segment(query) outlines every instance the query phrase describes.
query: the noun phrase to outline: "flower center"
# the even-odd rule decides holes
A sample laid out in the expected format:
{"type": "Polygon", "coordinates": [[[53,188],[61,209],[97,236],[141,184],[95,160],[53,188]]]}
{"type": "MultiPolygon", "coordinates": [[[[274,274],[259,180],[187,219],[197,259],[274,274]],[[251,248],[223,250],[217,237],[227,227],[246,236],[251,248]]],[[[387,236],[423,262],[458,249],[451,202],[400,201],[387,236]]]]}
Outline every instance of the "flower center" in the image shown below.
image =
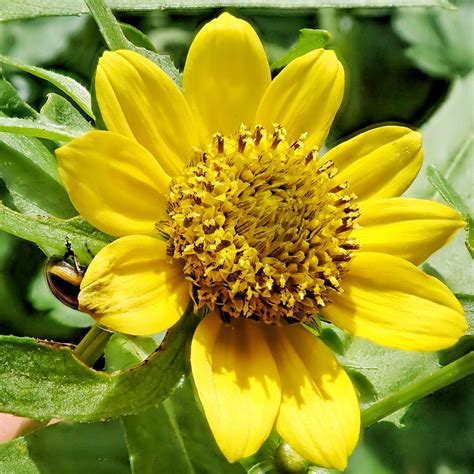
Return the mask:
{"type": "Polygon", "coordinates": [[[171,183],[168,205],[169,221],[157,223],[157,230],[168,239],[168,254],[184,262],[184,275],[193,283],[193,297],[198,308],[220,309],[223,319],[246,317],[269,323],[309,321],[330,299],[331,293],[341,292],[341,278],[358,244],[349,238],[359,210],[350,203],[355,196],[347,193],[347,183],[336,185],[331,181],[337,172],[332,162],[318,163],[316,149],[305,149],[304,136],[292,143],[286,142],[286,131],[276,124],[271,132],[260,126],[250,130],[242,126],[235,136],[215,135],[213,142],[203,151],[199,150],[184,172],[171,183]]]}

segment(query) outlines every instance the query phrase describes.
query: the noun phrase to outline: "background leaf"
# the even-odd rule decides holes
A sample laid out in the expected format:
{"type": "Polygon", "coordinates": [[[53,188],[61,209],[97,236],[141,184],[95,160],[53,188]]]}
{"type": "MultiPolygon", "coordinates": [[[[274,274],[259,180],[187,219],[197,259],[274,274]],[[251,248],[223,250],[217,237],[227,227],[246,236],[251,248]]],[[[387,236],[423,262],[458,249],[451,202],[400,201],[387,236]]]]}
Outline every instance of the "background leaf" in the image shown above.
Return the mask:
{"type": "Polygon", "coordinates": [[[82,474],[86,472],[93,474],[131,474],[128,458],[126,454],[126,446],[122,428],[118,421],[104,423],[74,424],[62,423],[46,427],[28,435],[0,445],[0,472],[4,473],[27,474],[56,474],[60,472],[70,474],[82,474]]]}
{"type": "Polygon", "coordinates": [[[437,9],[402,9],[397,12],[394,25],[395,29],[403,40],[407,42],[409,46],[406,52],[409,58],[422,70],[434,76],[449,78],[455,78],[459,76],[465,76],[474,70],[474,47],[472,18],[474,14],[474,3],[468,0],[455,1],[457,8],[441,10],[437,9]]]}
{"type": "MultiPolygon", "coordinates": [[[[450,4],[445,0],[320,0],[316,2],[312,0],[226,0],[216,5],[216,1],[202,0],[188,0],[185,4],[187,8],[206,8],[218,6],[282,8],[303,8],[326,7],[352,8],[369,7],[418,6],[445,6],[450,4]]],[[[0,21],[4,21],[42,16],[57,15],[76,15],[89,12],[82,0],[70,0],[66,3],[59,3],[52,0],[31,0],[27,3],[13,3],[8,0],[0,0],[0,21]]],[[[174,0],[137,0],[132,4],[124,0],[114,0],[108,3],[112,9],[124,11],[144,11],[162,8],[183,8],[183,2],[174,0]]]]}

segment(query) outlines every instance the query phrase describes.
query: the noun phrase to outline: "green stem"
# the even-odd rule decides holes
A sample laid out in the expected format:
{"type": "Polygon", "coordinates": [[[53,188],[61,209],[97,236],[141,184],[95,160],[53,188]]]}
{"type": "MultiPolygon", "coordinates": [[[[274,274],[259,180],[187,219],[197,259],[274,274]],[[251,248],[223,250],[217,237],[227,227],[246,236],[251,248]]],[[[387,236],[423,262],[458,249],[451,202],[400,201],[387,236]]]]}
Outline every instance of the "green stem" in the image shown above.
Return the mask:
{"type": "Polygon", "coordinates": [[[74,351],[74,355],[85,364],[91,367],[103,354],[105,346],[113,333],[104,331],[98,325],[94,325],[76,347],[74,351]]]}
{"type": "Polygon", "coordinates": [[[125,36],[118,22],[109,6],[106,4],[105,0],[84,0],[87,6],[95,20],[106,43],[110,50],[129,49],[131,44],[125,36]]]}
{"type": "Polygon", "coordinates": [[[471,374],[474,374],[474,352],[471,352],[452,363],[438,370],[433,374],[418,381],[398,391],[374,404],[362,412],[362,426],[367,427],[408,405],[471,374]]]}

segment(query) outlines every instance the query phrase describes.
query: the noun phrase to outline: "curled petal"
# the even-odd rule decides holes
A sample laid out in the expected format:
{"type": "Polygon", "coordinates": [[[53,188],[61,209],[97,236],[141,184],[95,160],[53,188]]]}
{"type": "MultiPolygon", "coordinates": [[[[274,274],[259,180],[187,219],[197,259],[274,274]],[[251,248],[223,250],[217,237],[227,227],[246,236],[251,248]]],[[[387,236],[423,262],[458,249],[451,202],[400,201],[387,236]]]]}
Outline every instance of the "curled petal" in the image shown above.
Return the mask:
{"type": "Polygon", "coordinates": [[[198,393],[211,429],[221,450],[228,460],[232,462],[255,453],[270,434],[280,403],[280,381],[275,363],[262,332],[261,324],[242,318],[234,321],[230,324],[224,324],[216,313],[209,313],[199,325],[193,339],[191,351],[192,372],[198,393]]]}
{"type": "Polygon", "coordinates": [[[82,282],[79,297],[79,309],[89,314],[100,324],[115,331],[133,335],[150,335],[158,333],[171,327],[180,319],[189,302],[189,284],[184,278],[180,265],[170,259],[166,254],[166,243],[148,236],[128,236],[119,239],[108,245],[97,254],[88,268],[82,282]]]}
{"type": "Polygon", "coordinates": [[[336,325],[355,336],[365,338],[382,345],[407,350],[434,351],[446,348],[455,343],[464,333],[467,327],[462,307],[450,290],[436,278],[427,275],[412,264],[400,258],[385,254],[359,252],[351,263],[348,273],[344,277],[342,283],[344,292],[334,297],[332,302],[322,312],[323,316],[336,325]]]}
{"type": "Polygon", "coordinates": [[[344,89],[344,69],[333,51],[317,49],[302,56],[292,61],[272,82],[259,105],[255,121],[270,129],[273,123],[279,123],[287,130],[289,142],[299,138],[301,134],[307,133],[306,146],[320,148],[324,142],[342,100],[344,89]]]}
{"type": "Polygon", "coordinates": [[[189,50],[183,76],[183,87],[185,96],[197,120],[202,140],[207,143],[215,132],[236,133],[241,123],[250,125],[253,121],[258,104],[271,79],[269,65],[261,42],[253,28],[246,22],[224,12],[217,18],[206,24],[196,36],[189,50]]]}
{"type": "Polygon", "coordinates": [[[280,373],[282,397],[281,405],[276,422],[276,428],[281,437],[295,449],[302,456],[320,466],[342,470],[347,466],[347,461],[358,441],[360,428],[360,412],[357,397],[349,378],[328,348],[321,341],[300,325],[294,325],[287,327],[268,327],[266,331],[267,339],[280,373]]]}
{"type": "Polygon", "coordinates": [[[357,195],[360,200],[389,198],[399,196],[408,188],[415,178],[421,167],[423,155],[421,134],[405,127],[395,126],[383,126],[361,133],[333,148],[323,156],[323,161],[332,160],[339,172],[334,179],[335,184],[349,182],[350,190],[357,195]]]}
{"type": "Polygon", "coordinates": [[[133,139],[142,145],[155,157],[167,174],[174,176],[180,174],[186,163],[192,156],[192,147],[200,144],[193,116],[181,92],[171,78],[155,64],[136,52],[124,50],[105,52],[98,64],[95,81],[97,99],[102,117],[109,130],[133,139]]]}
{"type": "Polygon", "coordinates": [[[157,221],[166,218],[165,210],[170,179],[149,152],[133,140],[108,131],[92,131],[74,140],[68,144],[56,150],[59,163],[59,172],[73,204],[86,219],[100,230],[116,236],[132,234],[152,234],[157,221]]]}

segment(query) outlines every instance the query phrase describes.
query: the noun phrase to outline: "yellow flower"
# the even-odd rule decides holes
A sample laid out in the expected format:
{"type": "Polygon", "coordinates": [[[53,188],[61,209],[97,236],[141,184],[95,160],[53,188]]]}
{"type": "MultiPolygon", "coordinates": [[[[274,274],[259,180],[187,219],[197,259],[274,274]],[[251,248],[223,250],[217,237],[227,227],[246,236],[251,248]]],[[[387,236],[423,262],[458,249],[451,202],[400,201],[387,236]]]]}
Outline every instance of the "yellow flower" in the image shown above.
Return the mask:
{"type": "Polygon", "coordinates": [[[204,26],[191,45],[184,71],[182,92],[158,66],[131,51],[106,52],[99,62],[95,82],[99,107],[108,131],[92,131],[57,150],[61,176],[76,208],[92,225],[119,238],[99,252],[87,270],[79,295],[80,307],[109,329],[137,335],[157,333],[176,324],[192,298],[197,308],[209,308],[194,334],[191,355],[193,378],[212,431],[224,455],[232,462],[255,453],[274,428],[300,454],[318,465],[343,469],[359,438],[360,414],[356,395],[349,379],[328,348],[302,325],[319,316],[353,335],[395,348],[431,351],[451,346],[467,329],[461,306],[447,287],[415,267],[444,244],[465,224],[457,212],[438,203],[399,197],[419,172],[422,160],[421,134],[401,126],[384,126],[367,131],[334,148],[318,160],[318,151],[323,144],[343,96],[344,71],[334,52],[318,49],[294,60],[273,81],[261,42],[250,25],[226,13],[204,26]]]}

